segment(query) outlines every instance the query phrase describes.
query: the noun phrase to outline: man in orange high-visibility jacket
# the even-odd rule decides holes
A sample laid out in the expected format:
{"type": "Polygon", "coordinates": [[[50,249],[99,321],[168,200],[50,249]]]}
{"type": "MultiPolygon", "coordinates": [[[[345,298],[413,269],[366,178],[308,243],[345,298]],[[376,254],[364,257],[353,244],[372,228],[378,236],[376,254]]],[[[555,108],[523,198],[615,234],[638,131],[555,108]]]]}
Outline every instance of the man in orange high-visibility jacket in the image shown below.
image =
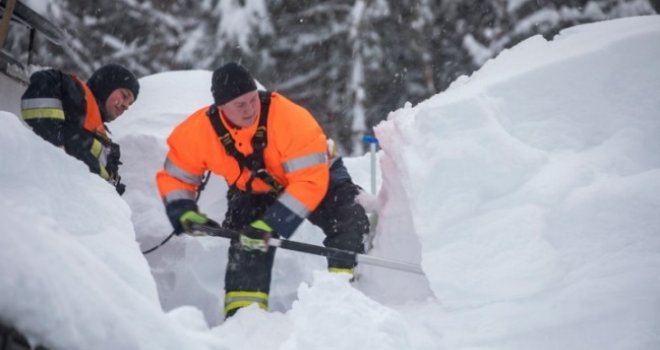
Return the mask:
{"type": "MultiPolygon", "coordinates": [[[[225,316],[231,316],[240,308],[254,303],[267,310],[272,268],[275,250],[266,243],[271,236],[289,238],[306,217],[325,232],[324,246],[363,252],[363,237],[367,234],[369,224],[365,211],[355,200],[359,189],[352,181],[341,159],[328,162],[326,137],[317,122],[308,111],[277,93],[258,92],[253,78],[244,67],[231,62],[213,72],[212,87],[214,103],[195,112],[175,128],[168,139],[169,151],[163,168],[156,174],[157,182],[169,219],[177,232],[190,232],[192,223],[218,225],[200,213],[194,199],[206,169],[224,178],[230,187],[227,194],[228,208],[222,226],[241,231],[240,239],[232,241],[229,250],[225,282],[225,316]]],[[[353,273],[354,265],[328,258],[329,271],[353,273]]]]}
{"type": "Polygon", "coordinates": [[[67,74],[59,70],[51,69],[35,72],[30,78],[30,83],[22,97],[22,117],[35,133],[56,146],[64,149],[66,153],[84,162],[91,172],[98,174],[109,182],[114,185],[119,195],[124,192],[125,186],[120,181],[118,169],[120,164],[120,149],[118,144],[112,142],[105,123],[110,122],[122,115],[137,98],[139,90],[139,82],[130,70],[116,64],[108,64],[95,71],[86,83],[74,75],[67,74]]]}

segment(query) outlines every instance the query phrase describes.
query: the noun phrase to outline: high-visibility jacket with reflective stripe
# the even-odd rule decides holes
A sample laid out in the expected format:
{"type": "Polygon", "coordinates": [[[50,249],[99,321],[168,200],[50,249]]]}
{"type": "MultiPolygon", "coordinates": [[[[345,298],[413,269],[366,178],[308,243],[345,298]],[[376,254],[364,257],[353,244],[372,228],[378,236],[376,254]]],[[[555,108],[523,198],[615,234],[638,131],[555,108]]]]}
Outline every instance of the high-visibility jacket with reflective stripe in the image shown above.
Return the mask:
{"type": "MultiPolygon", "coordinates": [[[[325,195],[329,181],[329,171],[326,138],[321,128],[314,118],[307,110],[276,93],[272,93],[268,115],[267,130],[268,143],[264,151],[265,169],[286,188],[278,197],[276,204],[268,210],[264,217],[265,221],[282,236],[289,237],[295,229],[318,205],[325,195]]],[[[168,139],[169,151],[163,168],[158,172],[156,177],[160,194],[166,204],[182,199],[194,199],[203,174],[207,170],[225,178],[228,183],[244,191],[251,172],[246,169],[241,170],[237,161],[226,152],[213,127],[207,114],[208,106],[195,112],[175,128],[168,139]]],[[[251,140],[258,126],[258,122],[247,128],[239,129],[226,122],[225,118],[221,117],[222,121],[234,140],[237,150],[245,155],[252,154],[251,140]]],[[[252,185],[253,193],[267,193],[271,188],[260,179],[254,178],[252,185]]]]}
{"type": "Polygon", "coordinates": [[[58,147],[63,147],[67,153],[86,163],[91,171],[103,175],[104,174],[105,156],[104,147],[98,139],[103,139],[105,143],[110,141],[102,118],[101,110],[93,94],[83,81],[57,70],[50,69],[34,73],[30,78],[30,83],[22,97],[22,117],[35,133],[58,147]]]}

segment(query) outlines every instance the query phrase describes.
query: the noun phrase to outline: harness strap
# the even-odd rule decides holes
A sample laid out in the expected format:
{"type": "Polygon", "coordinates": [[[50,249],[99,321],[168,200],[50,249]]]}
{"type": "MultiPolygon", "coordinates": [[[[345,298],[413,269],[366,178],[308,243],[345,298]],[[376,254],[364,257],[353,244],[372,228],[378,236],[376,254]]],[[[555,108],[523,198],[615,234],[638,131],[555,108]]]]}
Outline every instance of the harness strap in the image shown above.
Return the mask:
{"type": "Polygon", "coordinates": [[[246,183],[246,191],[252,194],[252,183],[255,178],[259,178],[271,187],[270,194],[276,195],[283,191],[284,186],[277,181],[265,168],[263,152],[267,144],[267,123],[271,92],[258,91],[261,104],[261,110],[258,127],[251,141],[253,151],[250,155],[246,156],[237,150],[234,140],[229,132],[220,119],[220,114],[216,106],[212,105],[208,110],[207,114],[216,132],[228,155],[236,159],[240,167],[240,173],[233,185],[233,187],[245,168],[250,171],[250,177],[246,183]]]}

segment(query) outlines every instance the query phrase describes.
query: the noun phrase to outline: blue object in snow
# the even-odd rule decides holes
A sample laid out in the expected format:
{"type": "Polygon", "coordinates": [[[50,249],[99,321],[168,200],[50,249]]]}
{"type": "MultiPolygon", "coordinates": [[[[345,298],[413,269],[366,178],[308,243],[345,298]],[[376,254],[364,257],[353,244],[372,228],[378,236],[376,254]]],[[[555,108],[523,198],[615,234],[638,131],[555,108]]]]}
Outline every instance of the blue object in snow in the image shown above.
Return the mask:
{"type": "Polygon", "coordinates": [[[362,139],[362,142],[366,144],[378,144],[378,140],[376,137],[369,135],[364,135],[362,139]]]}

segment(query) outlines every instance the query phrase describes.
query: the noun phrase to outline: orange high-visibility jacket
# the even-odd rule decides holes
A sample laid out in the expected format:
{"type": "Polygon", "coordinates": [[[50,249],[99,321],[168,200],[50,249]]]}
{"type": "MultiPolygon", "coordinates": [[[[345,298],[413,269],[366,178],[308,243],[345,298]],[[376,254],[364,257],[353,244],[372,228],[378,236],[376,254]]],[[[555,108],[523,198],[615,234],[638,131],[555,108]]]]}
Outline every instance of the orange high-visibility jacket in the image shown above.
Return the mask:
{"type": "MultiPolygon", "coordinates": [[[[266,127],[268,143],[264,150],[264,162],[266,170],[284,187],[284,192],[280,193],[275,203],[266,213],[263,218],[274,230],[284,237],[289,237],[299,225],[319,204],[327,192],[329,181],[329,165],[327,159],[327,149],[326,136],[314,118],[308,111],[277,93],[271,93],[271,99],[266,127]]],[[[194,200],[205,170],[209,170],[215,174],[224,177],[228,184],[237,186],[242,191],[246,191],[246,183],[250,176],[250,170],[246,169],[241,170],[237,161],[227,153],[209,119],[207,106],[193,113],[173,130],[168,139],[169,151],[163,168],[155,175],[161,197],[166,205],[174,201],[184,199],[194,200]]],[[[221,117],[223,124],[231,134],[237,150],[245,155],[252,154],[252,140],[258,125],[258,120],[251,127],[239,129],[233,126],[221,117]]],[[[252,187],[253,193],[266,193],[272,188],[260,179],[254,178],[252,187]]]]}
{"type": "Polygon", "coordinates": [[[86,105],[86,117],[83,126],[84,129],[101,137],[106,141],[108,141],[108,133],[104,123],[103,123],[99,106],[91,90],[84,81],[80,80],[77,76],[73,76],[78,82],[83,89],[85,95],[86,105]]]}

